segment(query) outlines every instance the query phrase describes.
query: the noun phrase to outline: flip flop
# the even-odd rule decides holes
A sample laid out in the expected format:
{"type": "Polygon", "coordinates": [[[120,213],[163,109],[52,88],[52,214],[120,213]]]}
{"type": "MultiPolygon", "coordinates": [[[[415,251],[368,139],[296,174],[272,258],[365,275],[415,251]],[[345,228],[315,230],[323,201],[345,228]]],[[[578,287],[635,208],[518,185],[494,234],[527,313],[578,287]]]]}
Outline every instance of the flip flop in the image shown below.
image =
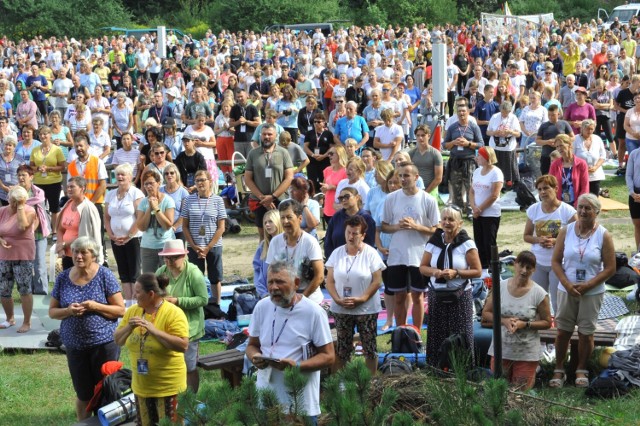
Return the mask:
{"type": "Polygon", "coordinates": [[[0,323],[0,329],[7,329],[15,325],[15,322],[3,321],[5,322],[0,323]]]}

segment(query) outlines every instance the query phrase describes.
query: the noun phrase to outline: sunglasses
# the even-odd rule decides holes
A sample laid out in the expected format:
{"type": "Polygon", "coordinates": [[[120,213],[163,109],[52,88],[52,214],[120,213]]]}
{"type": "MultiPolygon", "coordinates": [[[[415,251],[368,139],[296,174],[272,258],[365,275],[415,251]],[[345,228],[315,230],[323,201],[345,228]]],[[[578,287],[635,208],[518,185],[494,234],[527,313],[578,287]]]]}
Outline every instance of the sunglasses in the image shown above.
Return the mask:
{"type": "Polygon", "coordinates": [[[154,155],[162,155],[167,153],[164,151],[160,152],[154,152],[154,155]]]}
{"type": "Polygon", "coordinates": [[[342,202],[346,200],[348,200],[353,196],[350,194],[344,194],[346,195],[339,196],[338,199],[339,202],[342,202]]]}
{"type": "Polygon", "coordinates": [[[344,103],[344,101],[342,100],[338,100],[334,102],[338,104],[344,103]]]}
{"type": "Polygon", "coordinates": [[[195,182],[198,183],[203,183],[208,181],[208,179],[204,178],[200,179],[196,179],[195,182]]]}
{"type": "Polygon", "coordinates": [[[175,172],[173,171],[168,171],[170,172],[165,172],[164,175],[166,176],[171,175],[175,175],[175,172]]]}
{"type": "Polygon", "coordinates": [[[324,123],[324,121],[318,120],[314,120],[314,123],[321,123],[319,124],[324,123]]]}
{"type": "Polygon", "coordinates": [[[171,261],[175,261],[183,257],[183,256],[178,255],[176,256],[164,256],[164,259],[171,261]]]}

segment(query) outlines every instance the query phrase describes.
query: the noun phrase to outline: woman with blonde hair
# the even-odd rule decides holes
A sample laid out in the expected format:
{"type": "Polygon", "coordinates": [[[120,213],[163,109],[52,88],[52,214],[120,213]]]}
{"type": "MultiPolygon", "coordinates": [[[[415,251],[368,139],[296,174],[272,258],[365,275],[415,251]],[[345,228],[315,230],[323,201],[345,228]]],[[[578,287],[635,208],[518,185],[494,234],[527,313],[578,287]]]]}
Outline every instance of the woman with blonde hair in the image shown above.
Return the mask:
{"type": "Polygon", "coordinates": [[[280,219],[280,215],[278,210],[271,210],[266,212],[263,218],[263,226],[265,231],[264,238],[259,244],[253,259],[254,279],[254,284],[260,298],[268,296],[267,275],[268,264],[266,263],[266,259],[270,243],[273,237],[283,232],[283,228],[280,219]]]}
{"type": "Polygon", "coordinates": [[[349,187],[355,188],[358,192],[362,200],[366,200],[370,189],[364,178],[366,167],[364,163],[360,157],[353,157],[348,160],[346,168],[346,178],[340,181],[337,186],[336,191],[335,204],[334,206],[337,211],[341,209],[342,203],[339,201],[338,196],[342,189],[349,187]]]}

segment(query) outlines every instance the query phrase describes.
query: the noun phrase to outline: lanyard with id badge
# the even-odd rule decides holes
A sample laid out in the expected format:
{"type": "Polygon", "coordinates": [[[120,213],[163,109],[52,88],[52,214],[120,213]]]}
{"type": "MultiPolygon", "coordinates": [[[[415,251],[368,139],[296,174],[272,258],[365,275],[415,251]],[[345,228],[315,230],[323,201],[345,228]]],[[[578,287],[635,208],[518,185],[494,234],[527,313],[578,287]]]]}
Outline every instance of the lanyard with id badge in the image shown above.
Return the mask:
{"type": "Polygon", "coordinates": [[[583,284],[586,280],[586,268],[585,270],[583,259],[590,242],[592,236],[596,228],[595,227],[589,232],[589,237],[586,241],[583,247],[582,241],[584,240],[578,235],[578,245],[577,249],[579,256],[580,266],[576,269],[575,284],[583,284]]]}
{"type": "MultiPolygon", "coordinates": [[[[294,300],[291,307],[288,312],[276,337],[275,329],[277,312],[277,307],[274,306],[272,326],[271,329],[271,342],[270,353],[269,358],[274,362],[280,362],[278,359],[272,358],[277,344],[284,331],[289,320],[289,318],[296,304],[294,300]]],[[[268,382],[270,382],[273,370],[273,368],[270,364],[264,371],[265,377],[268,382]]]]}
{"type": "MultiPolygon", "coordinates": [[[[145,344],[149,334],[148,330],[145,328],[141,328],[139,346],[139,358],[137,361],[137,373],[141,375],[145,375],[149,374],[149,367],[148,360],[145,358],[143,356],[145,344]]],[[[151,323],[154,324],[156,316],[164,301],[163,299],[151,316],[151,323]]],[[[145,314],[143,310],[143,319],[145,314]]]]}
{"type": "Polygon", "coordinates": [[[271,154],[273,153],[269,153],[265,152],[264,155],[265,155],[266,163],[265,174],[265,178],[270,179],[272,178],[272,173],[271,158],[271,154]]]}

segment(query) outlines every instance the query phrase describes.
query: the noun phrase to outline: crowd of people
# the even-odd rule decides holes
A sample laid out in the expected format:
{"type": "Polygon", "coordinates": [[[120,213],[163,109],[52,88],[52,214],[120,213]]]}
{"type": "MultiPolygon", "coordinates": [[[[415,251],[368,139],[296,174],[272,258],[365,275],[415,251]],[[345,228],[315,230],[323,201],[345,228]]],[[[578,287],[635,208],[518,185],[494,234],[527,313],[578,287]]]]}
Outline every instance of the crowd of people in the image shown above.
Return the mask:
{"type": "MultiPolygon", "coordinates": [[[[100,37],[80,41],[67,37],[0,42],[0,135],[3,160],[0,169],[0,294],[6,318],[0,329],[15,325],[11,292],[16,281],[25,317],[19,333],[29,332],[33,293],[48,294],[45,255],[50,240],[64,267],[53,288],[50,316],[62,320],[62,335],[77,396],[77,418],[83,418],[103,361],[118,358],[120,345],[129,348],[133,362],[133,385],[140,424],[153,424],[161,418],[175,416],[176,395],[189,387],[198,390],[197,343],[203,332],[202,307],[207,303],[206,276],[213,301],[220,303],[226,206],[218,185],[234,178],[228,162],[236,152],[246,157],[244,180],[260,241],[253,260],[255,285],[260,298],[249,329],[247,356],[259,370],[258,387],[273,387],[286,407],[282,369],[296,365],[310,377],[304,397],[308,416],[318,416],[319,370],[330,365],[343,366],[353,354],[352,337],[357,325],[367,366],[375,372],[377,317],[382,308],[379,290],[383,286],[388,319],[384,327],[428,324],[427,362],[433,366],[443,340],[456,332],[473,341],[471,280],[485,275],[500,227],[500,195],[515,188],[522,178],[519,149],[536,145],[541,152],[540,169],[532,171],[541,202],[529,207],[522,238],[533,247],[516,258],[516,277],[502,283],[505,366],[513,381],[530,388],[539,356],[536,331],[550,327],[553,313],[558,330],[556,371],[550,385],[560,388],[566,379],[563,363],[571,333],[577,324],[581,346],[575,385],[588,384],[586,365],[606,280],[614,271],[612,236],[598,222],[605,160],[616,159],[627,184],[636,245],[640,245],[640,74],[635,74],[640,55],[638,21],[628,26],[613,25],[609,30],[570,19],[491,38],[478,22],[468,25],[345,28],[333,32],[211,33],[199,41],[168,34],[167,57],[160,57],[157,35],[100,37]],[[432,44],[446,44],[446,103],[434,103],[432,81],[432,44]],[[325,313],[319,308],[325,284],[339,337],[334,352],[325,313]],[[448,151],[448,162],[430,141],[441,112],[446,112],[442,147],[448,151]],[[119,280],[108,268],[105,234],[111,245],[119,280]],[[444,209],[438,206],[438,191],[450,193],[444,209]],[[321,223],[327,225],[322,247],[317,234],[321,223]],[[472,222],[473,237],[464,229],[465,219],[472,222]]],[[[490,298],[482,316],[490,321],[493,308],[490,298]]]]}

